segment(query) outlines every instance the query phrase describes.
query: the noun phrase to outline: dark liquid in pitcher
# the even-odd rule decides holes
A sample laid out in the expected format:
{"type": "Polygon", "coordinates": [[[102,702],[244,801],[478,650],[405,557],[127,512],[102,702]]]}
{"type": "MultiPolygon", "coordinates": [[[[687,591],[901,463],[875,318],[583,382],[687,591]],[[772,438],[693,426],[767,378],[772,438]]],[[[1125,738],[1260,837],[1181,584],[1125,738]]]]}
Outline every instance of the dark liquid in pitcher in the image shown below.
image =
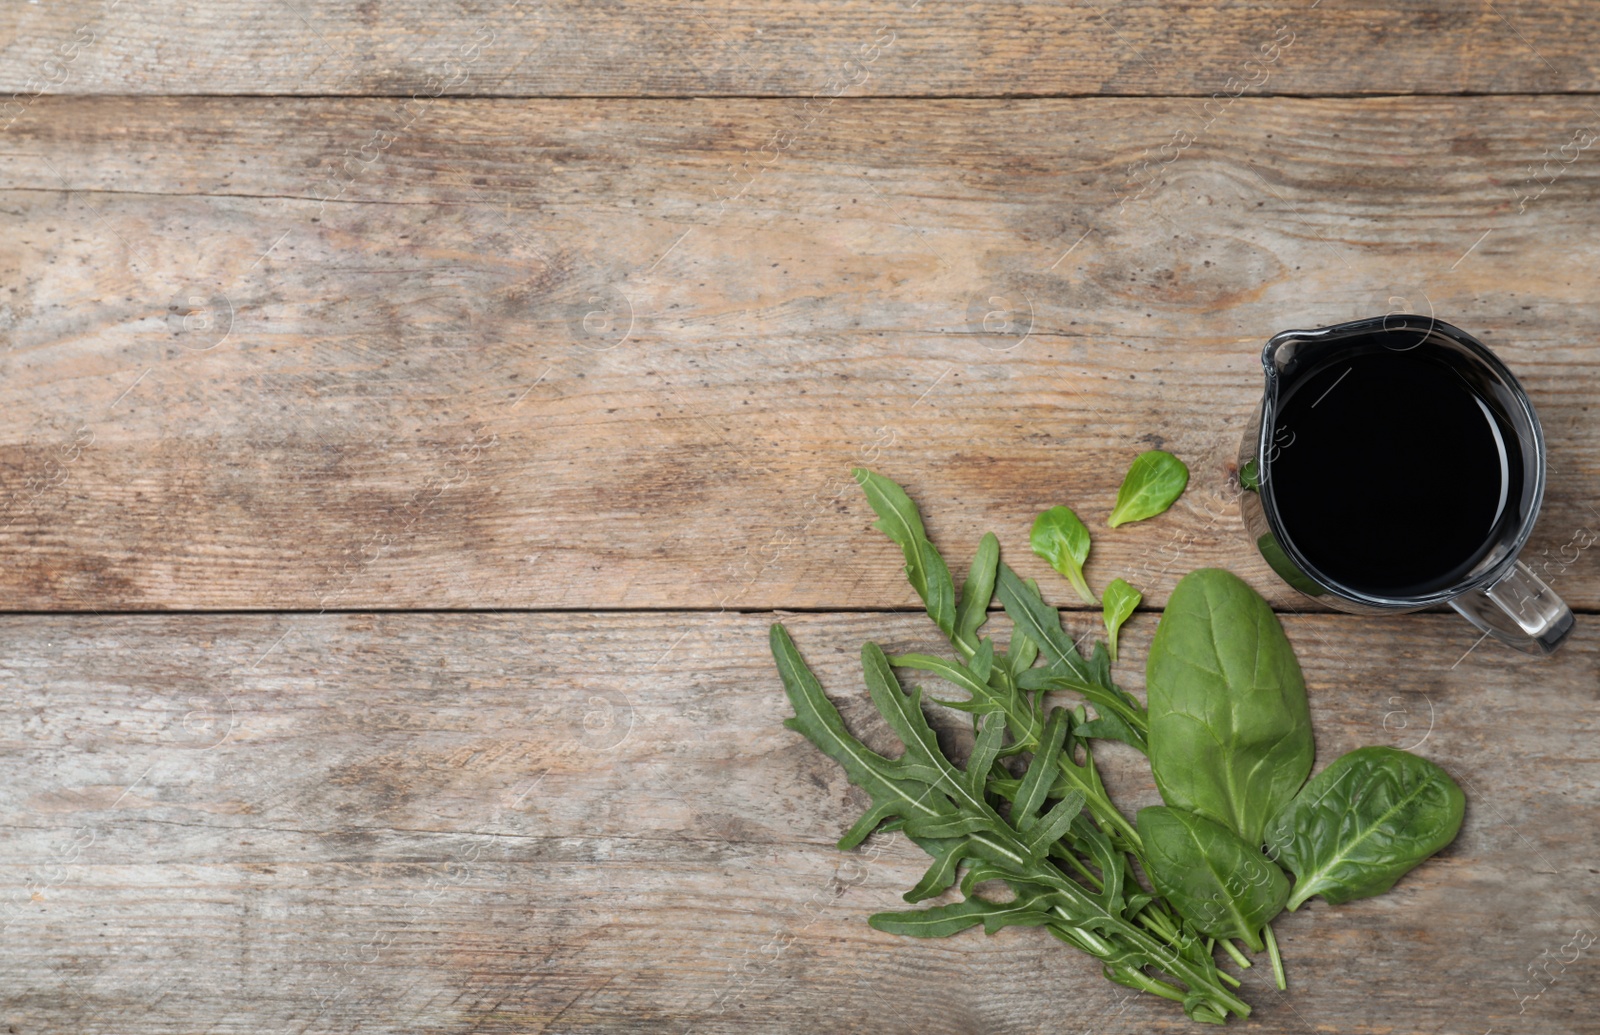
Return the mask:
{"type": "Polygon", "coordinates": [[[1518,511],[1523,475],[1519,444],[1504,420],[1435,347],[1424,345],[1404,351],[1382,348],[1336,360],[1298,380],[1281,403],[1274,433],[1276,444],[1269,467],[1271,489],[1284,531],[1301,554],[1327,579],[1367,594],[1403,598],[1425,594],[1456,583],[1492,546],[1518,511]]]}

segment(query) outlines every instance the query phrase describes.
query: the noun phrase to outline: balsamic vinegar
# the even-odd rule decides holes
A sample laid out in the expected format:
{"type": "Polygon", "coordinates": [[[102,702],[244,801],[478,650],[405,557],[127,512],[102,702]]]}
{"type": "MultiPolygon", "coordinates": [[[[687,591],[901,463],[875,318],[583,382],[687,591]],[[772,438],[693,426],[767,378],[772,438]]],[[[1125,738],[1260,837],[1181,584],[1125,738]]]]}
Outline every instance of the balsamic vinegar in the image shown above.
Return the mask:
{"type": "Polygon", "coordinates": [[[1268,464],[1269,484],[1285,534],[1304,558],[1327,580],[1367,594],[1393,598],[1417,597],[1458,582],[1493,545],[1507,523],[1515,521],[1524,476],[1518,439],[1497,410],[1456,369],[1442,348],[1425,344],[1402,352],[1382,347],[1341,358],[1296,379],[1280,402],[1268,464]]]}

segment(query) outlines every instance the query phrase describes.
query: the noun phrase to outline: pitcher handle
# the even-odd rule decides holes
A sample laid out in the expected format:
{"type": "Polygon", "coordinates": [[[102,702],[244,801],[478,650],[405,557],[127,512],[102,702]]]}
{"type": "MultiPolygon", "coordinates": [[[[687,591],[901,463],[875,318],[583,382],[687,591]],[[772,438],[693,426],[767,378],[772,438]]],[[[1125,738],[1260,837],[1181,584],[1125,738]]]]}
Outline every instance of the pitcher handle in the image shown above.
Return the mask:
{"type": "Polygon", "coordinates": [[[1557,651],[1574,627],[1574,613],[1532,570],[1519,560],[1499,581],[1484,589],[1472,591],[1450,601],[1452,607],[1480,630],[1513,647],[1528,653],[1547,655],[1557,651]]]}

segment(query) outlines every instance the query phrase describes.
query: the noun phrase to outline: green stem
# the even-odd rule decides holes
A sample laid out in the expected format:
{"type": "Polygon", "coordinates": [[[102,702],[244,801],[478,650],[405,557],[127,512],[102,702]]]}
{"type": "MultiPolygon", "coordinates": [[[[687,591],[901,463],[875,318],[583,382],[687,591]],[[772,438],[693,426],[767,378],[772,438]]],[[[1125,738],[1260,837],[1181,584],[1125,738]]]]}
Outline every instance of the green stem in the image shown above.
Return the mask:
{"type": "MultiPolygon", "coordinates": [[[[1114,930],[1137,951],[1186,986],[1190,995],[1200,995],[1222,1011],[1231,1011],[1243,1018],[1251,1013],[1249,1005],[1233,995],[1215,975],[1220,973],[1208,957],[1203,965],[1184,958],[1171,947],[1156,940],[1146,932],[1107,912],[1081,888],[1064,877],[1041,872],[1024,872],[1017,875],[1023,883],[1039,885],[1051,889],[1059,900],[1053,910],[1070,924],[1082,924],[1074,918],[1094,917],[1102,922],[1094,924],[1097,929],[1114,930]]],[[[1110,963],[1106,954],[1086,946],[1086,950],[1110,963]]]]}
{"type": "Polygon", "coordinates": [[[1220,940],[1220,943],[1228,954],[1235,962],[1239,966],[1243,969],[1247,969],[1252,966],[1251,962],[1235,947],[1231,940],[1225,938],[1220,940]]]}
{"type": "Polygon", "coordinates": [[[1153,900],[1140,911],[1137,917],[1145,926],[1165,939],[1169,944],[1176,945],[1179,939],[1180,932],[1170,916],[1159,907],[1160,900],[1153,900]]]}
{"type": "Polygon", "coordinates": [[[1069,568],[1065,571],[1058,570],[1066,577],[1083,602],[1094,605],[1100,605],[1101,601],[1092,591],[1081,571],[1075,568],[1069,568]]]}
{"type": "Polygon", "coordinates": [[[1063,846],[1058,850],[1052,850],[1051,855],[1068,863],[1092,885],[1097,891],[1103,889],[1104,885],[1103,880],[1091,870],[1069,850],[1063,846]]]}
{"type": "MultiPolygon", "coordinates": [[[[1080,766],[1063,751],[1058,763],[1061,772],[1071,786],[1084,792],[1087,807],[1103,829],[1109,826],[1125,843],[1124,849],[1143,862],[1143,843],[1135,827],[1127,820],[1110,800],[1097,778],[1093,778],[1089,765],[1080,766]]],[[[1028,752],[1035,751],[1039,745],[1039,737],[1042,731],[1036,727],[1031,711],[1025,710],[1022,716],[1008,708],[1003,711],[1016,748],[1028,752]]],[[[1001,675],[1007,689],[1015,689],[1008,676],[1001,675]]],[[[1012,696],[1007,692],[1006,700],[1012,696]]]]}
{"type": "Polygon", "coordinates": [[[1286,977],[1282,960],[1274,933],[1270,923],[1264,926],[1265,940],[1273,970],[1276,986],[1279,990],[1286,990],[1286,977]]]}

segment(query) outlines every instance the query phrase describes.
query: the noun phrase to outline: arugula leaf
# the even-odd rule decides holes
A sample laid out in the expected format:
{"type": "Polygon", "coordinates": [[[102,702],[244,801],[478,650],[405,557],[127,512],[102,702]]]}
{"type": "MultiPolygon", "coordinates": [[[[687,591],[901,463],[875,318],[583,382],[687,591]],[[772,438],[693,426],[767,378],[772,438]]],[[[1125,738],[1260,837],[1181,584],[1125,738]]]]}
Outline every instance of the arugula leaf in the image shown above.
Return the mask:
{"type": "Polygon", "coordinates": [[[931,768],[913,765],[909,756],[892,761],[872,751],[846,731],[837,709],[828,701],[817,680],[801,658],[784,626],[775,623],[771,630],[771,647],[779,673],[796,714],[783,724],[804,735],[845,769],[852,782],[868,791],[875,804],[837,843],[841,850],[856,847],[881,823],[891,818],[904,819],[912,815],[932,818],[955,815],[956,809],[943,797],[929,793],[942,774],[931,768]]]}
{"type": "MultiPolygon", "coordinates": [[[[1246,1017],[1251,1009],[1225,986],[1208,951],[1193,939],[1162,930],[1161,921],[1141,911],[1139,924],[1128,915],[1126,901],[1110,907],[1096,894],[1062,872],[1051,859],[1063,849],[1057,838],[1073,829],[1086,798],[1072,793],[1043,811],[1045,797],[1032,790],[1006,819],[974,787],[976,773],[960,771],[943,755],[921,709],[921,691],[903,692],[883,651],[869,641],[862,649],[864,676],[875,707],[906,747],[894,761],[870,750],[848,732],[781,625],[772,626],[771,647],[795,716],[786,723],[843,766],[852,782],[869,792],[873,805],[840,844],[852,844],[887,821],[900,820],[906,833],[935,859],[913,895],[936,894],[951,882],[964,862],[971,863],[961,886],[968,898],[976,880],[1006,880],[1021,903],[1002,916],[992,903],[873,918],[873,927],[932,936],[954,933],[978,922],[1043,924],[1051,933],[1100,959],[1109,978],[1181,1002],[1191,1018],[1220,1022],[1231,1013],[1246,1017]],[[1157,968],[1163,979],[1145,972],[1157,968]]],[[[1049,719],[1045,749],[1034,758],[1023,781],[1038,787],[1057,769],[1057,754],[1066,736],[1067,712],[1058,709],[1049,719]]]]}
{"type": "Polygon", "coordinates": [[[1454,840],[1463,820],[1464,796],[1456,782],[1439,766],[1410,752],[1383,746],[1369,746],[1344,754],[1306,784],[1297,797],[1272,819],[1265,833],[1270,851],[1297,879],[1287,907],[1292,911],[1319,893],[1333,905],[1387,892],[1403,875],[1454,840]]]}
{"type": "Polygon", "coordinates": [[[1120,487],[1115,505],[1106,523],[1113,528],[1125,523],[1144,520],[1164,512],[1178,499],[1187,485],[1189,472],[1185,464],[1175,456],[1162,450],[1152,450],[1141,454],[1133,461],[1120,487]]]}
{"type": "Polygon", "coordinates": [[[927,612],[948,639],[954,636],[956,616],[954,585],[947,566],[927,536],[918,509],[899,485],[864,468],[854,468],[852,474],[865,492],[870,505],[879,518],[873,525],[903,549],[908,580],[924,602],[927,612]]]}
{"type": "Polygon", "coordinates": [[[936,703],[978,715],[1002,714],[1011,728],[1013,737],[1030,745],[1037,741],[1043,722],[1037,710],[1018,691],[1013,683],[1000,689],[978,678],[975,673],[957,663],[930,655],[908,654],[895,656],[889,659],[893,666],[930,672],[952,683],[969,694],[969,699],[965,701],[934,699],[936,703]]]}
{"type": "Polygon", "coordinates": [[[921,910],[877,913],[867,919],[870,927],[884,932],[922,938],[945,937],[981,924],[990,936],[1006,926],[1045,926],[1055,919],[1049,911],[1049,895],[1045,891],[1004,903],[998,903],[971,896],[960,902],[921,910]]]}
{"type": "Polygon", "coordinates": [[[1006,727],[1005,719],[992,716],[982,720],[967,767],[968,788],[973,795],[980,797],[984,794],[995,763],[1000,754],[1002,741],[1006,727]]]}
{"type": "Polygon", "coordinates": [[[977,631],[987,620],[989,606],[991,602],[999,557],[999,543],[993,533],[985,533],[980,542],[976,555],[961,591],[952,643],[968,657],[977,648],[977,631]]]}
{"type": "Polygon", "coordinates": [[[1144,709],[1137,701],[1110,681],[1108,664],[1102,647],[1086,662],[1061,626],[1059,610],[1042,602],[1003,561],[999,567],[996,592],[1015,627],[1035,642],[1046,663],[1045,667],[1027,670],[1017,677],[1017,686],[1023,690],[1073,690],[1097,706],[1103,720],[1093,735],[1123,740],[1145,753],[1148,726],[1144,709]]]}
{"type": "Polygon", "coordinates": [[[1263,927],[1282,911],[1290,890],[1284,872],[1225,825],[1185,810],[1156,806],[1139,810],[1136,821],[1146,850],[1146,873],[1158,891],[1202,933],[1218,939],[1241,938],[1254,952],[1263,950],[1263,927]]]}
{"type": "Polygon", "coordinates": [[[1071,639],[1062,628],[1059,611],[1047,604],[1022,581],[1003,561],[998,568],[995,591],[1014,626],[1031,640],[1045,659],[1047,668],[1088,681],[1093,675],[1071,639]]]}
{"type": "Polygon", "coordinates": [[[1043,512],[1036,518],[1030,534],[1030,543],[1034,553],[1049,562],[1054,569],[1066,578],[1084,602],[1094,604],[1099,602],[1085,581],[1082,570],[1091,548],[1090,534],[1087,528],[1070,508],[1058,505],[1043,512]]]}
{"type": "Polygon", "coordinates": [[[1142,594],[1123,579],[1115,578],[1106,588],[1103,597],[1103,616],[1108,635],[1109,658],[1114,662],[1117,654],[1117,638],[1120,627],[1133,613],[1142,599],[1142,594]]]}

